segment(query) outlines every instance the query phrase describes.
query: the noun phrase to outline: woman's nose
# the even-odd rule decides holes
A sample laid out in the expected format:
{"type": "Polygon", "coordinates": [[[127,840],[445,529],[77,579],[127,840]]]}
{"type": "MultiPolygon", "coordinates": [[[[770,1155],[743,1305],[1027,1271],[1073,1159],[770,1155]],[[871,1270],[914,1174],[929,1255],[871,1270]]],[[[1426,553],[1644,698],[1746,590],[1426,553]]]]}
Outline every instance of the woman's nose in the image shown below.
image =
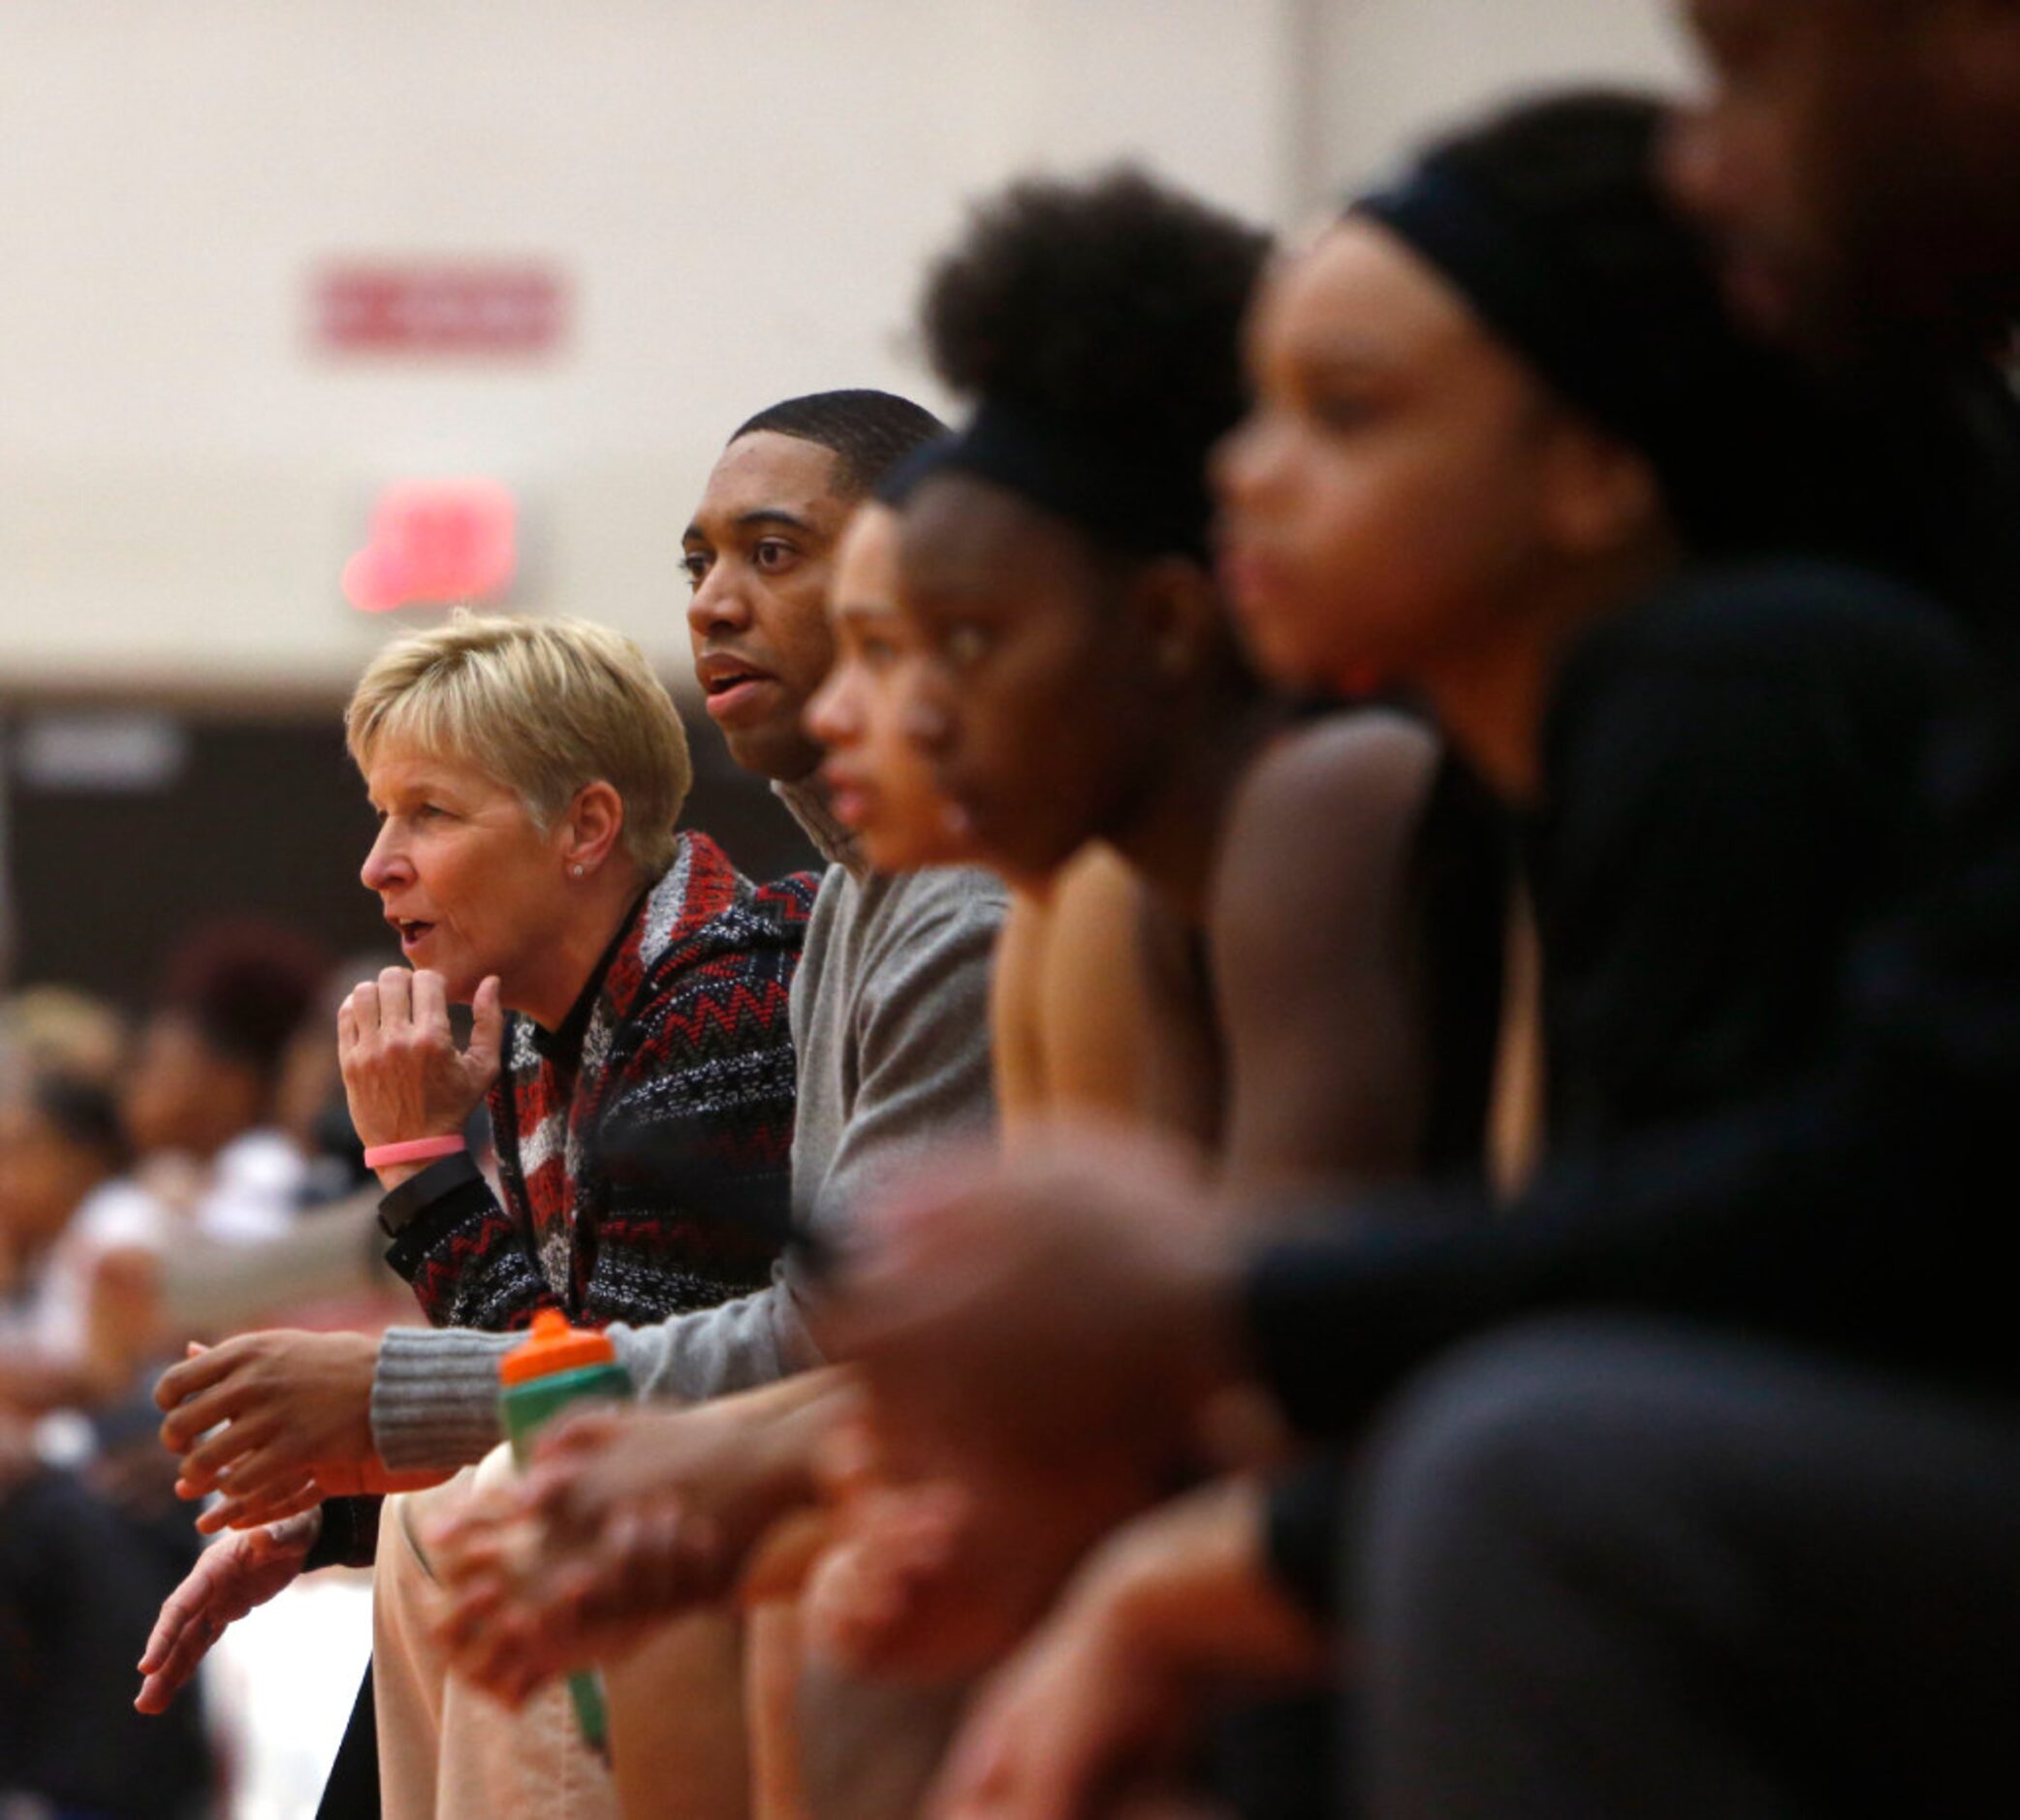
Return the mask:
{"type": "Polygon", "coordinates": [[[803,712],[803,725],[807,735],[820,746],[832,748],[851,742],[860,732],[861,717],[852,699],[852,692],[838,675],[833,676],[817,690],[803,712]]]}
{"type": "Polygon", "coordinates": [[[383,827],[368,852],[361,871],[362,882],[367,890],[380,893],[400,881],[401,877],[410,870],[389,824],[383,827]]]}

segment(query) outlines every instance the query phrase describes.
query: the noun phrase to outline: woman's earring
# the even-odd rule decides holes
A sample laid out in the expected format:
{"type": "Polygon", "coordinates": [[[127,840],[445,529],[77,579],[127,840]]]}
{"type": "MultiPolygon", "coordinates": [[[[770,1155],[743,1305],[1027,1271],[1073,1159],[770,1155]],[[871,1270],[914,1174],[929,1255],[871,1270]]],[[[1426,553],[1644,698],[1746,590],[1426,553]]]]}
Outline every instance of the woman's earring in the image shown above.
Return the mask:
{"type": "Polygon", "coordinates": [[[581,863],[577,863],[572,865],[572,875],[579,880],[585,875],[585,866],[581,863]]]}

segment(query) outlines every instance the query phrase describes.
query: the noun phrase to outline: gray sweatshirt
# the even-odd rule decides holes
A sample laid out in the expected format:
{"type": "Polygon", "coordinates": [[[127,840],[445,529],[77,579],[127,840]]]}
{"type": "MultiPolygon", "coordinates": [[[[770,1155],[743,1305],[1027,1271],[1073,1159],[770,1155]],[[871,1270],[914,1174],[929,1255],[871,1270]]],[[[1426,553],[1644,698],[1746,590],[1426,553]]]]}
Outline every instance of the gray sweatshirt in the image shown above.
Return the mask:
{"type": "MultiPolygon", "coordinates": [[[[798,1065],[792,1169],[795,1204],[819,1231],[836,1235],[864,1197],[948,1140],[988,1134],[994,1118],[988,1011],[989,970],[1007,897],[993,876],[970,868],[938,868],[886,878],[868,873],[812,789],[779,786],[778,792],[831,863],[820,888],[791,990],[790,1015],[798,1065]]],[[[524,1336],[448,1329],[399,1328],[382,1338],[370,1409],[375,1446],[395,1471],[450,1467],[479,1459],[502,1437],[495,1410],[498,1359],[524,1336]]],[[[765,1290],[640,1329],[616,1323],[607,1330],[641,1395],[698,1399],[768,1383],[820,1363],[805,1323],[793,1265],[781,1259],[765,1290]]]]}

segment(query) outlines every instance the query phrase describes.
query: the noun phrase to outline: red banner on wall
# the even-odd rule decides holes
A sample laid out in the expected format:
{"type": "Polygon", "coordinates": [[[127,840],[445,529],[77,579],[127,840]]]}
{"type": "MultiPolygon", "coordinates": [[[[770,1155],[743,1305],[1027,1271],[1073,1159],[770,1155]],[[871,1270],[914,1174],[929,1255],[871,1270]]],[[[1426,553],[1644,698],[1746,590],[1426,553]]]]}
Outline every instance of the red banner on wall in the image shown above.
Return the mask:
{"type": "Polygon", "coordinates": [[[560,344],[566,329],[567,298],[564,282],[550,268],[526,264],[443,264],[337,265],[318,274],[314,294],[314,332],[318,346],[335,353],[525,357],[549,353],[560,344]]]}

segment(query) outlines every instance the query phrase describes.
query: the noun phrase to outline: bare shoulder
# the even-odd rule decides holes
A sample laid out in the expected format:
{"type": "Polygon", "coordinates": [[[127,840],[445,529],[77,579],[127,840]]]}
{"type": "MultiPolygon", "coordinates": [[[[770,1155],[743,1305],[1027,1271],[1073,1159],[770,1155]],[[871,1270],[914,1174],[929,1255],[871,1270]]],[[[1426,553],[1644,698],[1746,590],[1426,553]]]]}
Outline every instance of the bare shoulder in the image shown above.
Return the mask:
{"type": "Polygon", "coordinates": [[[1275,744],[1245,780],[1222,848],[1210,911],[1210,940],[1230,1057],[1228,1168],[1232,1180],[1278,1185],[1323,1177],[1377,1177],[1409,1167],[1422,1124],[1423,1042],[1411,982],[1414,940],[1410,879],[1439,764],[1438,743],[1423,728],[1400,715],[1357,709],[1302,728],[1275,744]]]}
{"type": "Polygon", "coordinates": [[[1057,940],[1073,942],[1099,951],[1132,943],[1145,890],[1137,874],[1116,851],[1097,841],[1081,850],[1060,875],[1054,901],[1057,940]]]}
{"type": "Polygon", "coordinates": [[[1277,741],[1253,767],[1236,799],[1215,876],[1212,919],[1217,937],[1281,929],[1286,915],[1298,922],[1327,903],[1345,909],[1391,894],[1415,840],[1438,768],[1439,746],[1434,734],[1401,714],[1358,708],[1306,726],[1277,741]]]}
{"type": "Polygon", "coordinates": [[[1244,848],[1259,856],[1282,850],[1310,859],[1315,846],[1340,834],[1372,833],[1420,813],[1435,776],[1440,750],[1436,735],[1403,714],[1377,709],[1352,709],[1305,725],[1276,740],[1252,767],[1236,798],[1228,832],[1228,854],[1244,848]]]}

